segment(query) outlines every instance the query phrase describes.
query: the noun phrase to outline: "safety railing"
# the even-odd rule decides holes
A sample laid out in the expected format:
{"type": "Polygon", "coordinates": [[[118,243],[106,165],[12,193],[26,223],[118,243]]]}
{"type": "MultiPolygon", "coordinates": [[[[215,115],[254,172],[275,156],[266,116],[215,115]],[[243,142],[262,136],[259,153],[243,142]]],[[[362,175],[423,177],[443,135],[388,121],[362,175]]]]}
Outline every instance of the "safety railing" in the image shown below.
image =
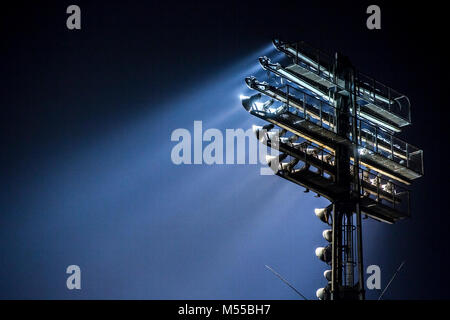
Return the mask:
{"type": "MultiPolygon", "coordinates": [[[[408,217],[410,214],[410,191],[389,179],[384,178],[379,174],[377,174],[359,167],[360,191],[361,196],[369,198],[377,202],[403,213],[408,217]]],[[[353,167],[351,167],[351,174],[353,171],[353,167]]]]}
{"type": "MultiPolygon", "coordinates": [[[[277,100],[276,107],[272,106],[266,110],[261,110],[267,114],[275,116],[288,111],[289,116],[282,121],[295,125],[301,120],[306,120],[336,134],[337,132],[337,109],[332,105],[288,84],[279,87],[275,87],[256,81],[258,80],[252,79],[249,86],[277,100]]],[[[357,144],[361,155],[376,153],[401,165],[419,174],[423,174],[423,152],[418,148],[366,121],[357,117],[356,121],[357,129],[357,144]]],[[[353,128],[354,116],[349,116],[350,127],[353,128]]],[[[352,140],[351,129],[348,139],[352,140]]]]}
{"type": "Polygon", "coordinates": [[[291,112],[323,128],[336,133],[336,126],[337,112],[336,108],[328,103],[308,94],[301,90],[289,85],[286,85],[278,89],[284,92],[287,98],[286,104],[291,112]]]}
{"type": "Polygon", "coordinates": [[[356,92],[357,96],[369,103],[371,103],[399,117],[405,121],[411,124],[410,103],[408,98],[404,95],[366,75],[358,71],[356,75],[356,83],[357,81],[356,92]]]}
{"type": "Polygon", "coordinates": [[[277,116],[283,113],[288,112],[290,116],[285,118],[285,122],[290,122],[295,125],[301,120],[307,120],[329,131],[336,133],[336,108],[328,103],[313,96],[299,89],[288,84],[278,87],[272,86],[267,83],[258,81],[251,77],[246,79],[247,84],[250,88],[265,94],[267,96],[275,100],[271,103],[256,103],[253,111],[261,115],[270,116],[277,116]]]}
{"type": "MultiPolygon", "coordinates": [[[[355,80],[356,84],[356,95],[364,101],[357,101],[362,105],[369,104],[373,104],[383,109],[388,112],[397,116],[408,123],[411,123],[410,103],[408,98],[402,94],[366,75],[356,70],[355,80]]],[[[293,58],[294,63],[332,83],[341,89],[345,89],[345,80],[338,77],[333,72],[332,67],[334,63],[333,57],[303,42],[288,43],[278,40],[274,40],[274,44],[276,48],[293,58]]]]}
{"type": "MultiPolygon", "coordinates": [[[[397,137],[362,119],[357,118],[358,145],[360,154],[365,155],[374,152],[403,166],[419,174],[423,174],[423,151],[415,146],[397,137]]],[[[353,126],[353,118],[350,118],[351,124],[349,125],[353,126]]]]}
{"type": "Polygon", "coordinates": [[[275,47],[289,56],[294,59],[295,64],[296,64],[311,72],[316,74],[333,83],[333,76],[331,70],[333,64],[333,60],[331,56],[324,52],[320,50],[315,48],[304,42],[300,42],[292,43],[285,42],[275,39],[274,42],[275,47]]]}

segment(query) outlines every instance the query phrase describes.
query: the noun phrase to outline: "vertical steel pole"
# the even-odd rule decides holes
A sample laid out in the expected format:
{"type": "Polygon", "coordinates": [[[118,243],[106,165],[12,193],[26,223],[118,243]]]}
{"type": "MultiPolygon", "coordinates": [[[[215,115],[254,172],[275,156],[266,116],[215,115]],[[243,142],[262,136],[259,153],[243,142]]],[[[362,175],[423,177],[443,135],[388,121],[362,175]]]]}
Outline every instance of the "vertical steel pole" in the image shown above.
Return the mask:
{"type": "MultiPolygon", "coordinates": [[[[351,79],[352,91],[352,100],[353,122],[353,132],[354,152],[354,182],[356,186],[355,194],[357,198],[355,203],[356,219],[357,245],[357,255],[358,277],[358,300],[365,300],[364,281],[363,258],[362,230],[362,221],[361,216],[360,203],[361,183],[359,175],[359,162],[358,139],[357,135],[358,131],[357,126],[357,114],[356,107],[357,109],[356,98],[356,90],[355,71],[356,70],[352,69],[351,79]]],[[[361,132],[361,128],[359,128],[359,132],[361,132]]],[[[377,141],[378,143],[378,137],[376,137],[377,141]]]]}
{"type": "Polygon", "coordinates": [[[357,252],[358,258],[357,256],[358,270],[358,278],[359,300],[364,300],[365,298],[364,281],[363,258],[362,235],[362,226],[361,213],[359,201],[356,203],[356,207],[357,237],[357,252]]]}

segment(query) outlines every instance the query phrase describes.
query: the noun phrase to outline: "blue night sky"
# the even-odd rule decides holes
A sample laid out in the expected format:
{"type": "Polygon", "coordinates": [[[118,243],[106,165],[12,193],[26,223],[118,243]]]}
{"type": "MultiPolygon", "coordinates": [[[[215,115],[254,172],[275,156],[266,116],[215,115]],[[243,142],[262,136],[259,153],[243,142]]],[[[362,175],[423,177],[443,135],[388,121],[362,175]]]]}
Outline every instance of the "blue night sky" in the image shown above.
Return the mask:
{"type": "MultiPolygon", "coordinates": [[[[10,79],[4,86],[3,105],[9,107],[2,122],[3,155],[0,238],[0,299],[299,299],[297,295],[265,268],[266,263],[278,271],[309,299],[315,299],[315,290],[327,284],[322,275],[327,266],[315,257],[314,248],[325,244],[321,231],[327,227],[314,216],[314,209],[328,205],[328,201],[278,177],[259,175],[260,165],[174,165],[169,157],[175,142],[170,141],[172,130],[185,128],[192,132],[195,119],[203,121],[203,129],[249,128],[262,121],[247,114],[240,104],[239,95],[246,92],[244,78],[259,71],[258,56],[274,54],[270,41],[275,32],[307,40],[329,51],[336,47],[344,51],[360,65],[367,59],[382,56],[386,71],[372,65],[363,70],[407,93],[414,104],[438,98],[421,96],[419,81],[407,74],[412,61],[380,49],[401,50],[391,46],[391,37],[366,35],[377,44],[374,53],[351,44],[350,37],[327,41],[327,30],[323,27],[308,34],[307,24],[296,26],[286,23],[273,30],[268,25],[257,33],[244,13],[251,12],[249,4],[225,14],[219,4],[193,13],[190,20],[176,20],[183,10],[161,7],[160,22],[144,19],[144,3],[132,4],[126,10],[117,1],[106,7],[86,3],[83,29],[77,35],[64,30],[64,4],[53,6],[41,15],[38,6],[29,12],[29,21],[48,19],[40,28],[26,29],[8,19],[13,32],[5,38],[4,68],[10,79]],[[66,266],[79,264],[82,274],[82,289],[70,291],[66,289],[66,266]],[[393,73],[390,67],[398,64],[403,74],[393,73]],[[210,11],[205,20],[195,18],[210,11]]],[[[405,132],[404,137],[425,150],[426,176],[413,187],[413,219],[389,226],[369,219],[363,221],[365,266],[376,264],[382,268],[382,288],[403,260],[407,263],[386,294],[385,299],[442,298],[440,273],[447,267],[432,260],[443,242],[435,236],[448,230],[440,203],[432,211],[426,204],[438,197],[429,188],[440,176],[434,169],[440,162],[426,156],[435,145],[424,145],[428,138],[412,131],[426,132],[426,114],[413,106],[413,127],[405,132]],[[430,215],[442,224],[429,225],[430,215]]],[[[381,290],[367,291],[367,298],[376,298],[381,290]]],[[[356,29],[355,36],[363,37],[369,31],[356,29]]],[[[448,261],[447,251],[441,253],[443,262],[448,261]]],[[[150,13],[158,6],[152,3],[150,13]]]]}

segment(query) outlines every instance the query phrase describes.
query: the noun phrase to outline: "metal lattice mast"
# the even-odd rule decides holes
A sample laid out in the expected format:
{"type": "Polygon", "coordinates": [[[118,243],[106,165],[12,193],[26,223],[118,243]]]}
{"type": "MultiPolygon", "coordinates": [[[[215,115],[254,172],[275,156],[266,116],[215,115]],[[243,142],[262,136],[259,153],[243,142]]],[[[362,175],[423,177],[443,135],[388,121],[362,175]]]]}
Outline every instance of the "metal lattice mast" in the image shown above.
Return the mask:
{"type": "Polygon", "coordinates": [[[331,57],[301,42],[292,43],[274,40],[274,47],[289,59],[292,63],[280,62],[274,63],[267,57],[259,57],[262,68],[270,75],[266,81],[260,81],[253,77],[245,78],[247,86],[258,93],[242,98],[242,104],[249,113],[270,123],[262,127],[254,126],[254,132],[260,142],[280,152],[279,156],[268,157],[267,162],[277,175],[327,198],[332,203],[328,207],[314,210],[321,221],[333,228],[323,231],[323,237],[330,243],[325,247],[316,248],[316,255],[332,268],[323,273],[329,284],[316,292],[319,299],[365,299],[364,284],[362,234],[362,214],[381,222],[392,223],[410,216],[408,184],[423,175],[423,151],[394,136],[402,128],[411,124],[410,103],[407,97],[357,71],[346,57],[338,53],[331,57]]]}

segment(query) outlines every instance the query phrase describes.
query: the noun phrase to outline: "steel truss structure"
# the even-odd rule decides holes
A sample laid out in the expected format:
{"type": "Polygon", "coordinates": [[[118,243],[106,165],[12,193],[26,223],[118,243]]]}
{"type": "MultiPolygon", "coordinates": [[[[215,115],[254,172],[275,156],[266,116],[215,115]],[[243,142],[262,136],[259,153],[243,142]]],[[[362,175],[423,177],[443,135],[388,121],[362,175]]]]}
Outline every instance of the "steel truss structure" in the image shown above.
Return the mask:
{"type": "Polygon", "coordinates": [[[328,300],[365,299],[362,242],[362,214],[382,222],[391,223],[410,217],[410,192],[406,187],[423,175],[423,151],[395,136],[405,127],[411,125],[410,102],[407,97],[356,70],[347,58],[340,53],[330,56],[302,42],[285,42],[277,39],[273,41],[275,48],[284,55],[288,63],[273,62],[267,57],[258,58],[261,66],[267,73],[268,79],[245,78],[246,85],[256,93],[251,96],[242,98],[242,103],[247,112],[270,123],[262,127],[254,126],[253,130],[261,143],[279,151],[279,156],[267,156],[267,162],[278,176],[297,184],[328,199],[332,203],[326,208],[316,209],[316,215],[331,227],[322,234],[329,244],[316,249],[316,255],[332,267],[323,274],[328,281],[327,286],[316,291],[318,298],[328,300]]]}

